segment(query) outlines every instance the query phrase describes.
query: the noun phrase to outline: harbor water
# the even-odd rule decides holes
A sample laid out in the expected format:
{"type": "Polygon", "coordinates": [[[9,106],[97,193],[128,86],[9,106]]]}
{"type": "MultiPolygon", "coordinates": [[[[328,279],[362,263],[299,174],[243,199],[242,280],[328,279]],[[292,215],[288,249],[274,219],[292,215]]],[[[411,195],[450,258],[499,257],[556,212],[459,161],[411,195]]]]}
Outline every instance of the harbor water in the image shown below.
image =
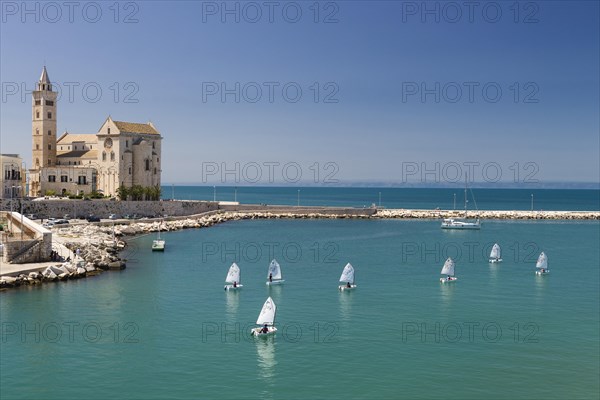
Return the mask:
{"type": "Polygon", "coordinates": [[[440,229],[439,221],[384,220],[250,220],[225,223],[208,228],[162,233],[167,244],[165,253],[151,253],[152,234],[131,240],[125,254],[128,269],[86,279],[6,291],[0,295],[1,325],[0,394],[3,399],[96,399],[225,398],[229,399],[382,398],[529,399],[597,398],[599,391],[599,255],[600,229],[597,221],[484,221],[480,231],[448,231],[440,229]],[[268,295],[278,305],[275,337],[253,339],[249,333],[268,295]],[[240,265],[242,289],[235,292],[223,291],[225,276],[232,261],[240,265]],[[338,280],[346,262],[354,264],[357,290],[340,293],[338,280]],[[457,282],[443,285],[439,282],[441,266],[449,255],[456,261],[457,282]],[[266,286],[268,264],[273,257],[282,265],[284,285],[266,286]],[[542,250],[548,255],[550,274],[541,277],[534,274],[536,258],[542,250]],[[490,264],[487,257],[492,244],[498,242],[502,248],[503,263],[490,264]]]}

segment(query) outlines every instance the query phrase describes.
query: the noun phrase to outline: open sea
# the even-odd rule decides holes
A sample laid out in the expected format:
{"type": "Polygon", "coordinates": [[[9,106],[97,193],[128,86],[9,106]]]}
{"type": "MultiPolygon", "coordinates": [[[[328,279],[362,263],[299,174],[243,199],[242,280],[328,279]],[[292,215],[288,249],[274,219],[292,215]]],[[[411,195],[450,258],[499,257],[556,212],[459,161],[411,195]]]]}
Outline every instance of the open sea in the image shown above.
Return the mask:
{"type": "MultiPolygon", "coordinates": [[[[249,220],[228,222],[205,229],[162,232],[167,244],[165,253],[151,253],[152,234],[132,239],[123,255],[128,259],[127,269],[79,280],[0,292],[0,399],[339,399],[598,399],[600,392],[600,221],[482,221],[481,231],[447,231],[435,220],[249,220]],[[276,336],[254,339],[249,333],[268,295],[277,304],[276,336]],[[223,291],[225,277],[232,261],[241,267],[243,288],[236,292],[223,291]],[[339,293],[338,280],[347,261],[355,267],[357,290],[339,293]],[[273,257],[282,265],[284,285],[265,286],[268,264],[273,257]],[[441,266],[449,255],[455,259],[458,281],[444,285],[439,282],[441,266]],[[542,250],[548,255],[550,274],[541,277],[534,274],[536,259],[542,250]],[[501,245],[503,263],[488,264],[488,254],[494,242],[501,245]]],[[[378,202],[378,192],[382,191],[382,205],[391,208],[452,208],[453,190],[336,189],[300,188],[300,205],[331,205],[360,206],[378,202]]],[[[533,191],[536,210],[598,210],[598,191],[533,191]]],[[[479,209],[530,209],[531,191],[474,189],[479,209]]],[[[273,204],[296,204],[297,188],[238,188],[237,201],[273,204]]],[[[175,188],[175,198],[201,196],[211,201],[214,188],[175,188]]],[[[233,188],[226,199],[224,188],[217,187],[217,200],[233,200],[233,188]]]]}
{"type": "MultiPolygon", "coordinates": [[[[427,188],[390,188],[356,187],[350,188],[328,187],[252,187],[242,186],[238,187],[224,186],[162,186],[162,198],[169,199],[219,201],[237,201],[248,204],[293,205],[310,206],[366,207],[375,205],[393,209],[433,209],[437,208],[449,210],[454,208],[464,210],[464,188],[449,189],[427,188]]],[[[600,190],[540,189],[486,189],[474,188],[467,191],[468,209],[491,210],[531,210],[533,197],[533,210],[574,211],[583,210],[600,211],[600,190]]]]}

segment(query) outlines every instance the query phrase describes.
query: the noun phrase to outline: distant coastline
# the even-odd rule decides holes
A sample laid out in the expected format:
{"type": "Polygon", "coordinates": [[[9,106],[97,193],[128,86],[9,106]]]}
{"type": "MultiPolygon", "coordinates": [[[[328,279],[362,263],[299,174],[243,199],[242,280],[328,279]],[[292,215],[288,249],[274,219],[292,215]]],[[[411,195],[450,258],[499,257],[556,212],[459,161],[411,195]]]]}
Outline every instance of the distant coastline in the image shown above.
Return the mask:
{"type": "MultiPolygon", "coordinates": [[[[344,181],[327,183],[308,181],[301,181],[299,182],[250,183],[241,182],[237,183],[233,182],[170,182],[162,183],[162,187],[165,188],[165,194],[169,194],[168,190],[171,186],[188,187],[202,187],[213,188],[214,186],[218,187],[291,188],[337,188],[341,189],[348,188],[415,189],[453,189],[458,190],[463,188],[455,183],[402,182],[388,181],[344,181]]],[[[498,182],[480,182],[469,182],[470,189],[518,189],[541,190],[600,190],[600,182],[577,182],[549,181],[530,183],[498,182]]]]}

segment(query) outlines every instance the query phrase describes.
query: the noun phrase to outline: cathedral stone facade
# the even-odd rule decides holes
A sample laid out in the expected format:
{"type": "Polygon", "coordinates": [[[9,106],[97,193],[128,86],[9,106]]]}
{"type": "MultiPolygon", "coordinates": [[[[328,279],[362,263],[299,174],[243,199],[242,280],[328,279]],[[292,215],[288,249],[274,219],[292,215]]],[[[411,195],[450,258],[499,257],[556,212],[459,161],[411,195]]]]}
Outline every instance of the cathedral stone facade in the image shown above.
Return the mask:
{"type": "Polygon", "coordinates": [[[161,187],[161,148],[162,136],[152,123],[138,123],[115,121],[109,116],[104,122],[96,134],[77,134],[66,132],[57,138],[57,92],[53,91],[45,66],[36,88],[33,93],[32,116],[32,131],[33,143],[29,190],[29,196],[41,196],[53,193],[59,195],[69,193],[78,195],[96,193],[111,196],[117,196],[119,186],[129,189],[135,186],[148,187],[161,187]]]}

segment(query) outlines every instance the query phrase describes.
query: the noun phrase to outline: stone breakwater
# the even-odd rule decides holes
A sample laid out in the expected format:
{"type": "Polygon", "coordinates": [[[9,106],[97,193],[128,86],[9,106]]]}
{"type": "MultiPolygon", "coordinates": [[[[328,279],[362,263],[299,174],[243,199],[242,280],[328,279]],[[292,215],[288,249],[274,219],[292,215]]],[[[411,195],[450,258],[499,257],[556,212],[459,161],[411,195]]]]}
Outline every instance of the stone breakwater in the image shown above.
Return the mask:
{"type": "MultiPolygon", "coordinates": [[[[113,228],[115,237],[142,235],[159,231],[173,231],[182,229],[203,228],[229,221],[263,219],[383,219],[387,218],[428,219],[457,218],[464,214],[458,211],[386,209],[362,213],[358,212],[347,213],[341,212],[328,212],[324,209],[317,211],[312,210],[286,211],[227,211],[215,212],[170,220],[129,221],[125,223],[105,224],[97,224],[77,225],[65,228],[60,228],[57,232],[61,237],[77,239],[71,243],[66,244],[72,248],[83,240],[93,246],[98,246],[104,243],[111,243],[113,239],[113,228]]],[[[535,212],[523,211],[476,211],[469,213],[469,218],[492,219],[581,220],[600,220],[600,212],[544,211],[535,212]]],[[[101,261],[93,251],[96,256],[92,261],[97,263],[101,261]]],[[[123,247],[125,242],[119,242],[123,247]]]]}
{"type": "MultiPolygon", "coordinates": [[[[484,210],[480,211],[468,211],[468,218],[478,218],[482,220],[488,219],[505,220],[600,220],[600,212],[594,211],[533,211],[484,210]]],[[[392,209],[381,209],[373,216],[376,218],[424,219],[460,218],[464,216],[464,211],[452,210],[426,210],[392,209]]]]}

